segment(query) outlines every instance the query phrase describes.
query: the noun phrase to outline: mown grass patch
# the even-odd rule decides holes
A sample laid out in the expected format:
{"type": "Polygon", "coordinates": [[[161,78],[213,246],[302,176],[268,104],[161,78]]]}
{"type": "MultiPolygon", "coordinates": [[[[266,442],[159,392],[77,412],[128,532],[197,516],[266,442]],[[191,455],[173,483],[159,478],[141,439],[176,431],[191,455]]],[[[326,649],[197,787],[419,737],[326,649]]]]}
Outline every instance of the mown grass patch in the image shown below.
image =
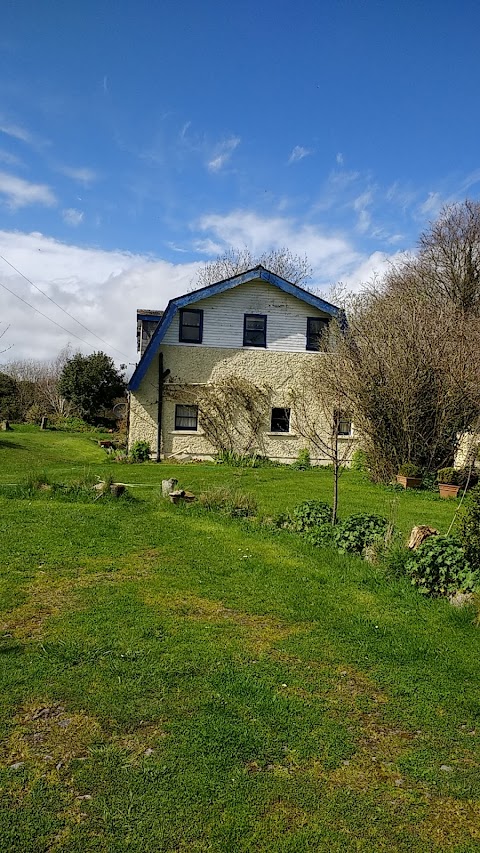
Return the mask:
{"type": "MultiPolygon", "coordinates": [[[[2,621],[0,649],[0,845],[5,852],[192,851],[297,853],[301,851],[472,851],[478,848],[479,772],[478,630],[473,610],[455,611],[447,602],[424,600],[405,579],[392,578],[359,558],[312,546],[296,535],[189,506],[184,508],[159,499],[157,489],[143,490],[136,501],[87,504],[0,497],[2,621]]],[[[258,501],[284,501],[283,468],[248,472],[273,477],[258,501]]],[[[306,500],[312,482],[320,491],[323,474],[309,484],[303,477],[312,472],[297,472],[294,488],[306,500]]],[[[128,466],[139,478],[165,475],[164,466],[128,466]]],[[[214,478],[209,468],[177,466],[186,478],[214,478]]],[[[225,484],[225,468],[215,469],[225,484]]]]}

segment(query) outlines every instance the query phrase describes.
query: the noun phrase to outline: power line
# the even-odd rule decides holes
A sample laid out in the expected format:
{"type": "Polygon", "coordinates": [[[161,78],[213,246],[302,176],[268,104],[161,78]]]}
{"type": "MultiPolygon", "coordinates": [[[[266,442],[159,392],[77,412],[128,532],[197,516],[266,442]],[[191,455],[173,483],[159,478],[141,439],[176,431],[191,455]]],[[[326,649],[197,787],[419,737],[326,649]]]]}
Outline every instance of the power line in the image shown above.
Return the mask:
{"type": "MultiPolygon", "coordinates": [[[[0,258],[14,270],[19,275],[64,313],[75,322],[84,329],[91,335],[99,340],[111,349],[117,352],[128,359],[129,356],[115,347],[91,330],[64,308],[16,267],[0,253],[0,258]]],[[[83,340],[73,333],[71,333],[59,324],[52,320],[58,326],[81,340],[83,340]]],[[[34,306],[22,299],[28,305],[35,310],[34,306]]],[[[48,319],[52,319],[43,314],[41,314],[48,319]]],[[[93,345],[87,344],[91,347],[93,345]]],[[[14,293],[13,295],[18,295],[14,293]]],[[[39,311],[38,313],[43,313],[39,311]]]]}
{"type": "Polygon", "coordinates": [[[41,315],[43,317],[51,322],[68,334],[72,335],[83,343],[87,345],[91,350],[92,344],[79,337],[79,336],[67,329],[57,322],[24,299],[19,295],[10,289],[4,284],[0,280],[0,285],[6,290],[13,295],[30,308],[41,315]]]}

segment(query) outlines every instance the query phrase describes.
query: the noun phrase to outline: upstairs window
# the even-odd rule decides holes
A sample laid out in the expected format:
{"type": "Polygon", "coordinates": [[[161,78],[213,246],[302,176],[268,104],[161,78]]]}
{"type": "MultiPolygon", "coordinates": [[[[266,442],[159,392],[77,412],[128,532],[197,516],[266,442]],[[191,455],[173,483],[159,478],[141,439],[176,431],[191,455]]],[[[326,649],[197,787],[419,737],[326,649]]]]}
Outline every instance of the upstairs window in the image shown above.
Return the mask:
{"type": "Polygon", "coordinates": [[[185,405],[177,404],[175,407],[175,430],[180,430],[197,431],[198,417],[198,406],[194,405],[185,405]]]}
{"type": "Polygon", "coordinates": [[[307,323],[306,349],[312,351],[325,351],[328,346],[328,327],[329,323],[328,319],[315,317],[316,318],[308,317],[307,323]]]}
{"type": "Polygon", "coordinates": [[[272,408],[271,419],[271,432],[288,433],[290,429],[290,408],[272,408]]]}
{"type": "Polygon", "coordinates": [[[181,309],[179,323],[179,341],[189,343],[202,343],[203,333],[203,310],[193,309],[181,309]]]}
{"type": "Polygon", "coordinates": [[[266,330],[267,316],[265,315],[253,314],[244,314],[244,325],[243,346],[262,347],[266,348],[266,330]]]}
{"type": "Polygon", "coordinates": [[[334,415],[335,421],[336,426],[338,430],[338,436],[352,436],[352,419],[350,414],[342,411],[335,411],[334,415]]]}

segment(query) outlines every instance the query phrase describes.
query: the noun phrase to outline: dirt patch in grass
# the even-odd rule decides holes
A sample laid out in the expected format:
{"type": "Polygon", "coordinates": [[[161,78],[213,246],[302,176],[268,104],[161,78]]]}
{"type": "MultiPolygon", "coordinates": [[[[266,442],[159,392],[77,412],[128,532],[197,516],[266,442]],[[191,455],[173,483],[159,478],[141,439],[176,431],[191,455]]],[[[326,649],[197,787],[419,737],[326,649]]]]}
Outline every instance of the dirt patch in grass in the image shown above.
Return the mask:
{"type": "Polygon", "coordinates": [[[87,758],[89,746],[101,737],[101,728],[97,721],[82,711],[69,713],[63,705],[45,702],[26,706],[14,719],[15,724],[9,737],[4,744],[0,753],[2,763],[8,766],[23,763],[29,768],[45,771],[54,770],[59,771],[74,758],[87,758]]]}
{"type": "Polygon", "coordinates": [[[67,583],[63,580],[59,582],[53,580],[42,572],[32,583],[28,592],[28,599],[22,604],[3,617],[0,623],[0,630],[6,635],[10,635],[18,639],[25,639],[40,636],[44,622],[61,611],[70,601],[70,597],[68,587],[72,585],[71,581],[67,583]]]}
{"type": "Polygon", "coordinates": [[[458,849],[459,843],[475,841],[475,849],[480,849],[480,801],[460,800],[449,797],[438,797],[428,806],[428,812],[424,820],[418,825],[417,830],[421,838],[439,845],[439,849],[458,849]]]}
{"type": "Polygon", "coordinates": [[[277,619],[264,615],[257,615],[225,607],[222,602],[208,599],[193,595],[170,596],[172,595],[152,596],[147,595],[144,602],[151,606],[157,604],[186,619],[210,623],[215,623],[219,625],[232,624],[244,630],[243,635],[247,648],[255,654],[260,654],[269,650],[277,643],[309,629],[310,625],[299,623],[287,624],[277,619]]]}

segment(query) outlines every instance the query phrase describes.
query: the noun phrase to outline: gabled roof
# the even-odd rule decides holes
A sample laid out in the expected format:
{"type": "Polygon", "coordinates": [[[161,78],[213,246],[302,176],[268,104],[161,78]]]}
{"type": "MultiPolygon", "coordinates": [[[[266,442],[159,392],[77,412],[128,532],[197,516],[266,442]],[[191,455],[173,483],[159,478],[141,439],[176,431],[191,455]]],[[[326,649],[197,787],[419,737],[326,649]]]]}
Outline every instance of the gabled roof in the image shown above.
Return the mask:
{"type": "Polygon", "coordinates": [[[129,390],[137,390],[165,334],[178,310],[206,298],[234,288],[242,284],[256,280],[261,280],[269,283],[277,287],[284,292],[297,298],[317,309],[337,318],[341,313],[340,309],[320,298],[259,265],[247,271],[170,300],[160,322],[131,378],[129,385],[129,390]]]}

